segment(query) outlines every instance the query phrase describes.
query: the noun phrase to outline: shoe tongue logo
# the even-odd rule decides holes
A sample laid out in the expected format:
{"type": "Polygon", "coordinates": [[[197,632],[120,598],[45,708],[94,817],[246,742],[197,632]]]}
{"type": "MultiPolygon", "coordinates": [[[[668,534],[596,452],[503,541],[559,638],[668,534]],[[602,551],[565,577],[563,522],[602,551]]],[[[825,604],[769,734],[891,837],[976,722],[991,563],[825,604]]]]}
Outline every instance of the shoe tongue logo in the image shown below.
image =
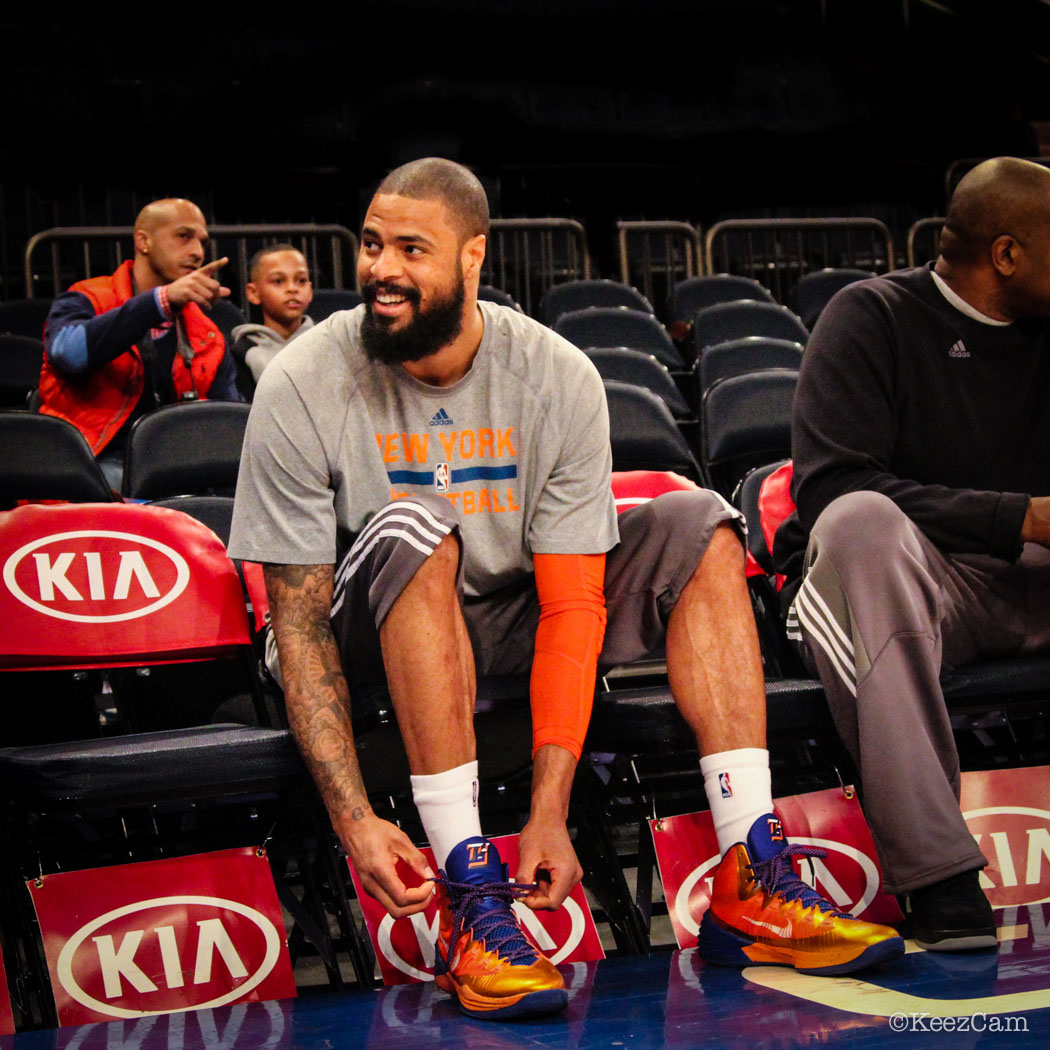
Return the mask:
{"type": "Polygon", "coordinates": [[[487,865],[488,861],[489,842],[482,842],[480,843],[468,843],[466,847],[468,863],[467,864],[468,869],[483,867],[487,865]]]}
{"type": "Polygon", "coordinates": [[[784,841],[784,836],[780,820],[775,817],[769,817],[767,820],[771,841],[776,842],[784,841]]]}

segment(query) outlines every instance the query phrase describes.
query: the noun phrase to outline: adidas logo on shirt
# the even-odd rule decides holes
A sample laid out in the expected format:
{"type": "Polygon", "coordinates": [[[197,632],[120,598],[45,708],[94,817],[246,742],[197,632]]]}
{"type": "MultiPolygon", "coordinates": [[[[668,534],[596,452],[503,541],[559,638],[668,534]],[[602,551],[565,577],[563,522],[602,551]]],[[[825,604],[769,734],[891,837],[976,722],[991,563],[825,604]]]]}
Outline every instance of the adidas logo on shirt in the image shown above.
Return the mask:
{"type": "Polygon", "coordinates": [[[432,417],[428,425],[431,426],[452,426],[454,422],[443,407],[432,417]]]}
{"type": "Polygon", "coordinates": [[[950,358],[970,358],[970,354],[961,339],[951,346],[948,352],[950,358]]]}

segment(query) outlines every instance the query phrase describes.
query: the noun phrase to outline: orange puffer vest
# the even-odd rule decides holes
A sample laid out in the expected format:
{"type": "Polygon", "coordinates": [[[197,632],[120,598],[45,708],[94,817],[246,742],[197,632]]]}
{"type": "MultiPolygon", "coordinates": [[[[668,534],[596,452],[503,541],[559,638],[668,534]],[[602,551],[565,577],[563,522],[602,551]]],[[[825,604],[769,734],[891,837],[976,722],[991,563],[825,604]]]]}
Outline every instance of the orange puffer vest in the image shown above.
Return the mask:
{"type": "MultiPolygon", "coordinates": [[[[79,378],[68,377],[53,369],[45,353],[40,380],[41,412],[66,419],[81,430],[96,456],[100,453],[124,424],[137,404],[145,386],[145,369],[139,347],[132,345],[127,352],[119,355],[100,369],[79,378]]],[[[176,353],[172,367],[172,378],[177,398],[195,389],[200,398],[206,397],[225,352],[225,342],[221,330],[192,302],[183,308],[180,315],[194,353],[192,366],[188,366],[181,354],[176,353]]],[[[97,315],[120,306],[133,296],[130,260],[123,263],[113,275],[87,279],[72,285],[70,290],[84,294],[91,302],[97,315]]]]}

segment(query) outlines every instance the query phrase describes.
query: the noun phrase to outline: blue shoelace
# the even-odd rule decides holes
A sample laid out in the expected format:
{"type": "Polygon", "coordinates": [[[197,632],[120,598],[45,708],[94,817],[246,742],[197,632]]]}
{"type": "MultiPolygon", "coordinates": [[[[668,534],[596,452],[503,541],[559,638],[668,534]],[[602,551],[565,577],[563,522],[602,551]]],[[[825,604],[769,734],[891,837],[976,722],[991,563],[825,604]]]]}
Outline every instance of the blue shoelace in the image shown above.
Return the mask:
{"type": "Polygon", "coordinates": [[[789,845],[767,861],[752,862],[751,869],[756,879],[765,891],[771,895],[778,894],[786,900],[798,901],[804,908],[815,907],[821,911],[842,918],[851,918],[848,914],[842,912],[808,885],[796,874],[791,860],[792,856],[824,858],[827,854],[825,850],[815,847],[789,845]]]}
{"type": "MultiPolygon", "coordinates": [[[[453,906],[453,922],[448,951],[452,955],[465,926],[473,931],[475,940],[484,940],[486,949],[495,952],[504,960],[512,964],[534,962],[537,950],[526,940],[511,910],[512,901],[526,896],[537,888],[537,884],[522,884],[500,881],[477,885],[468,883],[454,882],[443,877],[438,877],[433,880],[447,889],[453,906]],[[500,901],[504,906],[489,910],[476,910],[485,898],[500,901]],[[468,916],[474,911],[478,912],[467,922],[468,916]]],[[[452,960],[445,959],[446,966],[452,960]]]]}

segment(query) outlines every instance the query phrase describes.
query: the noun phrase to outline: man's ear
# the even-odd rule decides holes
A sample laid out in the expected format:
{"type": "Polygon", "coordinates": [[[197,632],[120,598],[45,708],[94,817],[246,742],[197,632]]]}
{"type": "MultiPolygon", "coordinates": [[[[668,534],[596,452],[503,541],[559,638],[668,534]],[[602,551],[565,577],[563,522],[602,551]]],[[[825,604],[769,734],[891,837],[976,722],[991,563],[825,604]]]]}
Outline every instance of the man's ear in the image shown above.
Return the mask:
{"type": "Polygon", "coordinates": [[[485,257],[487,238],[483,235],[476,235],[465,242],[461,251],[461,262],[465,278],[479,276],[485,257]]]}
{"type": "Polygon", "coordinates": [[[245,287],[246,297],[251,304],[256,305],[261,305],[261,298],[254,283],[250,281],[245,287]]]}
{"type": "Polygon", "coordinates": [[[149,254],[150,237],[148,232],[142,228],[138,228],[134,230],[133,241],[136,253],[145,255],[149,254]]]}
{"type": "Polygon", "coordinates": [[[996,238],[992,243],[990,252],[993,265],[1002,276],[1011,276],[1017,268],[1019,254],[1024,249],[1015,238],[1007,233],[996,238]]]}

